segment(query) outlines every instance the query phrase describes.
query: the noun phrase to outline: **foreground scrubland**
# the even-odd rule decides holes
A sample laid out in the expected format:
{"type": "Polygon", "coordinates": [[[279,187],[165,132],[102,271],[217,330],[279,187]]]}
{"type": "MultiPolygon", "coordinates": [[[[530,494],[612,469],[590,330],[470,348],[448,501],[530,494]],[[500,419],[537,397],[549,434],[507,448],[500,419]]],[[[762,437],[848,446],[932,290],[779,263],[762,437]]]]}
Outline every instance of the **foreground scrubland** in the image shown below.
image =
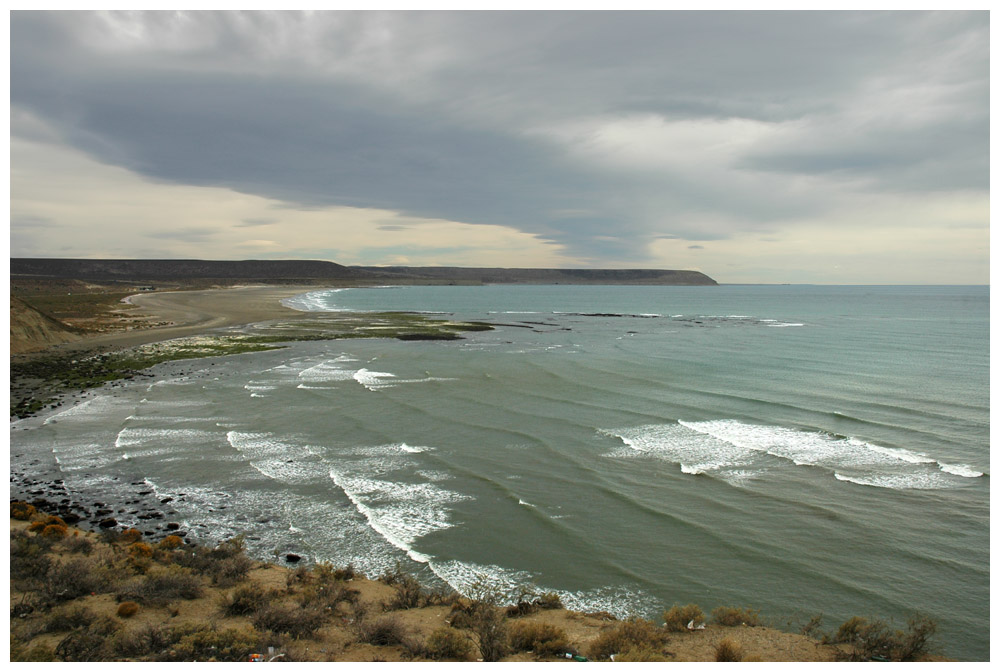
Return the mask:
{"type": "Polygon", "coordinates": [[[400,570],[371,580],[350,569],[320,564],[298,567],[277,566],[248,558],[238,537],[211,548],[188,543],[178,535],[156,536],[133,529],[92,532],[76,529],[25,502],[11,502],[11,659],[17,661],[212,661],[241,661],[256,656],[275,661],[465,661],[484,660],[531,661],[604,660],[627,661],[741,661],[922,660],[932,651],[933,622],[917,618],[901,631],[878,619],[852,618],[825,635],[818,616],[795,634],[764,626],[762,616],[752,609],[720,606],[707,615],[696,605],[676,605],[664,611],[661,623],[637,618],[621,621],[606,613],[583,614],[564,609],[558,595],[525,589],[510,603],[485,581],[465,596],[426,588],[400,570]]]}

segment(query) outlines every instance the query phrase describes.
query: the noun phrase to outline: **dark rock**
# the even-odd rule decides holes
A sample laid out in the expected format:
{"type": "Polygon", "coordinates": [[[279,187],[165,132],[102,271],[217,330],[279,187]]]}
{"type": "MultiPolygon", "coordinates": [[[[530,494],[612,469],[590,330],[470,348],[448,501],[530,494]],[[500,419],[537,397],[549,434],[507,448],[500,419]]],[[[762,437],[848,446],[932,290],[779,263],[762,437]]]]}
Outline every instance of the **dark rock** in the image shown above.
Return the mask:
{"type": "Polygon", "coordinates": [[[301,560],[301,556],[293,553],[288,553],[285,557],[286,561],[290,563],[296,563],[301,560]]]}
{"type": "Polygon", "coordinates": [[[107,518],[99,522],[99,527],[109,529],[107,528],[112,528],[117,526],[118,524],[117,520],[113,518],[107,518]]]}
{"type": "Polygon", "coordinates": [[[171,530],[177,530],[180,528],[180,524],[175,522],[171,522],[166,524],[166,529],[171,530]]]}

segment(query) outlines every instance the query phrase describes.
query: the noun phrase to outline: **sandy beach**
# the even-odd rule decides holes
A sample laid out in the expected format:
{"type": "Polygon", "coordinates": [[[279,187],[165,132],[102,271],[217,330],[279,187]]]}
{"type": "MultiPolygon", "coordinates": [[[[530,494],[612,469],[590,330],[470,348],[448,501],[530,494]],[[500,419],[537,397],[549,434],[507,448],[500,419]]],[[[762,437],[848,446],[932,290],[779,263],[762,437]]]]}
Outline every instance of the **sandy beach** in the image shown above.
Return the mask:
{"type": "Polygon", "coordinates": [[[169,326],[132,329],[128,331],[88,337],[78,342],[56,347],[61,350],[86,349],[99,346],[116,347],[128,347],[199,334],[207,329],[241,325],[259,321],[292,317],[301,313],[281,305],[280,300],[320,288],[313,286],[248,286],[221,289],[140,293],[128,298],[128,303],[137,307],[149,323],[168,322],[169,326]]]}

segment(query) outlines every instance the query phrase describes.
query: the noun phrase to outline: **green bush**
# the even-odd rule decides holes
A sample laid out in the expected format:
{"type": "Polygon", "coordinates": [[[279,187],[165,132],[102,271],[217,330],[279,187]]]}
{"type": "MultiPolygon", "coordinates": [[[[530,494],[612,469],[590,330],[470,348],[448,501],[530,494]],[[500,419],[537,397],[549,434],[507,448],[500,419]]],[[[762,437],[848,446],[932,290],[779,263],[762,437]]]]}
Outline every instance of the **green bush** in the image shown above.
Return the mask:
{"type": "Polygon", "coordinates": [[[616,626],[603,631],[591,644],[589,650],[590,657],[598,660],[610,658],[611,655],[625,653],[632,649],[652,649],[661,652],[668,640],[667,631],[658,627],[651,621],[638,618],[634,618],[621,622],[616,626]]]}
{"type": "Polygon", "coordinates": [[[432,632],[427,641],[425,649],[428,657],[437,660],[447,660],[468,661],[472,656],[474,646],[467,636],[450,627],[442,627],[432,632]]]}
{"type": "Polygon", "coordinates": [[[515,651],[531,651],[540,657],[549,657],[566,653],[570,647],[565,630],[550,624],[535,622],[520,621],[512,624],[509,629],[509,645],[515,651]]]}
{"type": "Polygon", "coordinates": [[[755,610],[733,607],[718,607],[712,611],[712,616],[714,621],[719,624],[728,627],[733,627],[742,625],[754,627],[760,624],[759,612],[755,610]]]}
{"type": "Polygon", "coordinates": [[[704,614],[700,607],[694,604],[689,604],[684,606],[674,605],[668,610],[664,612],[663,616],[665,628],[671,632],[679,632],[686,631],[688,624],[693,621],[696,624],[705,620],[704,614]]]}

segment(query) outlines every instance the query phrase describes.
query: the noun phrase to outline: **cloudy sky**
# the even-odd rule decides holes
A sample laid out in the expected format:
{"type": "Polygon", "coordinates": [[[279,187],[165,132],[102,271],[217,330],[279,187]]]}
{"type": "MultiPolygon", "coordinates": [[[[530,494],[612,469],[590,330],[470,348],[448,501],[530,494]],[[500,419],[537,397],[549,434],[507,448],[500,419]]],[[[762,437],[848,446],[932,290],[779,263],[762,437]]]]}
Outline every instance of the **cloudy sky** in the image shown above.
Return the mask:
{"type": "Polygon", "coordinates": [[[861,283],[986,283],[989,279],[989,15],[985,12],[559,12],[77,13],[16,11],[11,14],[11,256],[233,259],[306,258],[361,264],[698,269],[722,282],[861,283]]]}

